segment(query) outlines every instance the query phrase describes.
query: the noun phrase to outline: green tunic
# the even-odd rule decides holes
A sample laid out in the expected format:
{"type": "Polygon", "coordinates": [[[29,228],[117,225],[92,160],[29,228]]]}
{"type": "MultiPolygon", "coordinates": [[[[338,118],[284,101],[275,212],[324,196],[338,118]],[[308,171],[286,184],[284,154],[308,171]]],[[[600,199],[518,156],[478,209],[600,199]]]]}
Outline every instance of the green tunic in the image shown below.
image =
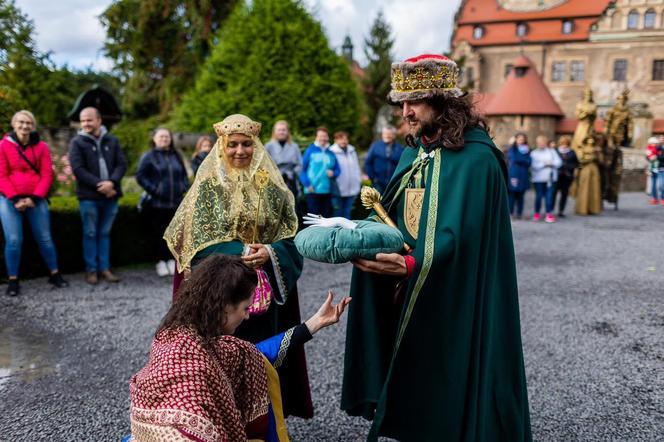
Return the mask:
{"type": "MultiPolygon", "coordinates": [[[[349,311],[341,408],[352,414],[374,420],[369,440],[376,440],[378,435],[390,437],[403,441],[528,441],[532,440],[521,340],[515,262],[509,213],[507,206],[506,171],[502,155],[482,128],[466,131],[464,149],[457,151],[421,146],[424,152],[436,152],[423,173],[425,192],[418,237],[414,244],[415,270],[408,280],[404,300],[398,303],[393,296],[398,279],[354,270],[351,285],[352,302],[349,311]]],[[[403,192],[398,192],[402,179],[410,170],[419,153],[416,149],[406,149],[383,198],[384,204],[407,238],[403,225],[403,192]]]]}

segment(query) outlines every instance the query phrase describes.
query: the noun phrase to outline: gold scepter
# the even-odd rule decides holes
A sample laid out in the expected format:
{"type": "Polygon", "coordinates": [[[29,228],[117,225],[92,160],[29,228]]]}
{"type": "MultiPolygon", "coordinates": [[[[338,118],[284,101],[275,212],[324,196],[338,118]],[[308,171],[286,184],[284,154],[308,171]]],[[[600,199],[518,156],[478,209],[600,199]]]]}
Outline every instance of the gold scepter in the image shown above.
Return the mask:
{"type": "Polygon", "coordinates": [[[252,243],[256,243],[257,239],[258,229],[258,222],[260,214],[262,195],[263,192],[269,182],[269,172],[263,168],[259,168],[256,172],[254,176],[254,181],[259,193],[258,199],[258,203],[255,222],[254,226],[253,237],[252,243]]]}
{"type": "MultiPolygon", "coordinates": [[[[362,186],[360,197],[362,205],[367,209],[374,210],[379,218],[383,223],[392,227],[397,228],[397,225],[391,219],[381,203],[381,194],[375,189],[368,186],[362,186]]],[[[412,251],[411,247],[406,243],[404,241],[404,248],[408,254],[412,251]]]]}

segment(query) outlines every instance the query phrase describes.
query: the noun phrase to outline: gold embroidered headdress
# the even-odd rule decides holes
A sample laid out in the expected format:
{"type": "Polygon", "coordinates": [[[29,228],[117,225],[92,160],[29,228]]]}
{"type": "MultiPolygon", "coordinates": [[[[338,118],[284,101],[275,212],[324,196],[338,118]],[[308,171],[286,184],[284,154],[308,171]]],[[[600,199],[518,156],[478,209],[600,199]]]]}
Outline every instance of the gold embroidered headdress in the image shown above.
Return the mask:
{"type": "Polygon", "coordinates": [[[454,61],[444,56],[432,54],[425,54],[416,57],[410,58],[401,63],[393,63],[391,69],[391,90],[388,96],[388,100],[393,103],[399,103],[405,101],[416,101],[431,98],[435,96],[443,96],[460,97],[463,92],[457,86],[459,68],[454,61]]]}
{"type": "Polygon", "coordinates": [[[297,230],[297,218],[295,212],[294,197],[285,184],[277,167],[266,151],[259,138],[261,124],[243,115],[231,115],[213,126],[219,138],[198,170],[195,181],[183,200],[165,233],[164,238],[175,258],[179,272],[190,268],[191,261],[198,252],[209,246],[223,242],[238,240],[246,244],[255,241],[266,244],[294,236],[297,230]],[[254,152],[249,166],[241,169],[232,167],[224,153],[231,134],[242,134],[251,138],[254,144],[254,152]]]}

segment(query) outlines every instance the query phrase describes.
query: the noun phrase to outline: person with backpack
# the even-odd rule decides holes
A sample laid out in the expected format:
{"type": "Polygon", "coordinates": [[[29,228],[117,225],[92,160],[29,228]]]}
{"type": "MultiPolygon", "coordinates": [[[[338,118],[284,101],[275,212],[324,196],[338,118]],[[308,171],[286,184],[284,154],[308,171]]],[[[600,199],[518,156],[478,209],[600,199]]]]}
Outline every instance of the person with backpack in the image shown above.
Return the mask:
{"type": "Polygon", "coordinates": [[[53,171],[51,157],[47,143],[41,141],[36,128],[35,116],[27,110],[21,110],[12,117],[11,124],[13,130],[0,141],[0,214],[5,242],[5,260],[9,279],[6,293],[10,296],[16,296],[21,292],[18,279],[23,237],[23,218],[27,218],[43,259],[50,272],[48,282],[56,288],[68,287],[68,284],[59,273],[56,251],[51,235],[50,220],[47,197],[53,181],[53,171]]]}

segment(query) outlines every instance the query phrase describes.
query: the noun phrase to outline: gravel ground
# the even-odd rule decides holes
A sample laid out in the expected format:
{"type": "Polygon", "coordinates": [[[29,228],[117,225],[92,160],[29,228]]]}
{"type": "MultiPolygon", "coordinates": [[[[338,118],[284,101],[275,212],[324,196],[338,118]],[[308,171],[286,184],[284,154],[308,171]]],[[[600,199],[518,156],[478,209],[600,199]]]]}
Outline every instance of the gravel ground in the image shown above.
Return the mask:
{"type": "MultiPolygon", "coordinates": [[[[620,211],[589,218],[570,217],[553,225],[523,221],[513,222],[520,286],[522,327],[533,431],[537,441],[664,441],[664,236],[655,229],[664,224],[664,208],[647,206],[643,194],[623,194],[620,211]]],[[[170,300],[170,282],[156,277],[150,269],[124,269],[120,285],[87,286],[80,275],[70,275],[71,290],[52,291],[43,279],[24,282],[22,295],[17,298],[0,297],[0,441],[113,441],[128,433],[128,378],[145,363],[152,335],[170,300]]],[[[306,347],[316,412],[314,420],[289,419],[289,427],[293,441],[361,441],[367,435],[368,422],[346,416],[338,409],[343,355],[344,325],[324,330],[306,347]]],[[[308,261],[300,283],[302,309],[305,316],[314,312],[328,287],[343,295],[348,289],[350,265],[331,266],[308,261]]]]}

